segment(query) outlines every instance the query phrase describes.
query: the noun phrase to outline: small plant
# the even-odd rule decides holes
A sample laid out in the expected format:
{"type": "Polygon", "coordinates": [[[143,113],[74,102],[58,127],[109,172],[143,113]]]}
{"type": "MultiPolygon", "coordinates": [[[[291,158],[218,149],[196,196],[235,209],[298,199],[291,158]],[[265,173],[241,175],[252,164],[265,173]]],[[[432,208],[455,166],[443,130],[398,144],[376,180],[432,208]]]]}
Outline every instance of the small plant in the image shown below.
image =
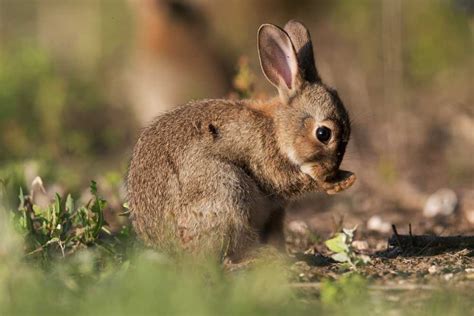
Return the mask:
{"type": "Polygon", "coordinates": [[[21,187],[19,197],[20,201],[20,205],[17,212],[13,212],[12,220],[14,225],[20,233],[24,236],[27,255],[41,255],[45,258],[59,254],[63,257],[74,252],[79,249],[94,245],[98,245],[107,249],[107,245],[100,243],[99,236],[103,233],[110,235],[104,219],[104,210],[107,202],[98,195],[96,183],[92,181],[90,187],[90,191],[92,195],[91,199],[85,206],[77,206],[71,195],[67,195],[65,200],[56,194],[54,201],[45,208],[39,206],[34,204],[30,196],[24,194],[21,187]]]}
{"type": "Polygon", "coordinates": [[[252,72],[250,67],[248,58],[243,56],[239,59],[237,67],[237,72],[233,80],[233,86],[238,98],[249,98],[253,96],[255,88],[255,76],[252,72]]]}
{"type": "Polygon", "coordinates": [[[334,254],[331,256],[335,261],[340,262],[348,266],[348,268],[357,269],[357,267],[366,264],[370,262],[370,258],[366,255],[361,254],[357,254],[354,250],[352,246],[353,237],[357,227],[352,228],[354,229],[349,229],[343,228],[342,232],[338,233],[332,238],[326,241],[325,240],[325,244],[334,254]]]}

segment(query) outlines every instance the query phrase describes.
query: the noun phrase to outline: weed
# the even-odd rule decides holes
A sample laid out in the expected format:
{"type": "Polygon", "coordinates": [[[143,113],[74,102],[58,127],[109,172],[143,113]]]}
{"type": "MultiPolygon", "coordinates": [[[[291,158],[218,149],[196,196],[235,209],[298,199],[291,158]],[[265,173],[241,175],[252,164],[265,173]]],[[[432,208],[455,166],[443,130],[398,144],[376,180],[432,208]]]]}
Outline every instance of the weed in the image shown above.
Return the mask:
{"type": "MultiPolygon", "coordinates": [[[[33,203],[31,196],[25,195],[21,187],[19,196],[20,204],[17,212],[12,212],[11,221],[16,230],[22,235],[25,241],[26,255],[40,257],[44,260],[49,260],[58,256],[65,257],[72,254],[81,249],[92,247],[97,247],[111,254],[115,254],[114,249],[114,242],[110,242],[110,239],[117,241],[118,237],[113,238],[107,228],[104,216],[104,210],[106,206],[106,202],[98,193],[96,182],[92,181],[90,185],[90,190],[92,197],[85,205],[78,206],[70,193],[64,200],[60,195],[56,194],[53,202],[46,207],[41,207],[33,203]],[[106,236],[110,237],[108,242],[104,242],[106,236]]],[[[120,234],[129,234],[125,228],[120,234]]]]}
{"type": "Polygon", "coordinates": [[[369,263],[370,259],[367,255],[357,254],[352,247],[352,243],[356,226],[352,229],[348,229],[344,228],[342,232],[338,233],[331,239],[325,241],[325,245],[334,253],[331,257],[336,261],[341,263],[349,268],[353,269],[357,269],[358,266],[369,263]]]}

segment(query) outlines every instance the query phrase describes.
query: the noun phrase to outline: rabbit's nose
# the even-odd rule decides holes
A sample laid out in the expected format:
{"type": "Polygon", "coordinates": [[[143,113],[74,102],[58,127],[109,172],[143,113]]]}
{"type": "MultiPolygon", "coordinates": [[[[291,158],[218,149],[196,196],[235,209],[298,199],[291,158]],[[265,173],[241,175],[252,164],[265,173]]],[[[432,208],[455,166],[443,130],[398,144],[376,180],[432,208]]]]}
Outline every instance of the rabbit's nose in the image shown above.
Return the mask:
{"type": "Polygon", "coordinates": [[[343,156],[345,152],[348,142],[343,140],[338,143],[337,150],[337,156],[343,156]]]}

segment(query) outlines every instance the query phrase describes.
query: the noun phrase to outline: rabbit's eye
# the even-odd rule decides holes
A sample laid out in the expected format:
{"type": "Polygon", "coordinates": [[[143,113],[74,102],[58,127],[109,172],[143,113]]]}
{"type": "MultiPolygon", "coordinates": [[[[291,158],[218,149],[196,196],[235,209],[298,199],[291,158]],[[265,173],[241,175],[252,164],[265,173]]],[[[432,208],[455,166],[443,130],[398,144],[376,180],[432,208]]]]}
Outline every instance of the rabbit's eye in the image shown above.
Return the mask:
{"type": "Polygon", "coordinates": [[[331,131],[328,127],[324,126],[320,126],[322,127],[318,127],[316,131],[316,136],[319,141],[323,143],[326,143],[331,137],[331,131]]]}

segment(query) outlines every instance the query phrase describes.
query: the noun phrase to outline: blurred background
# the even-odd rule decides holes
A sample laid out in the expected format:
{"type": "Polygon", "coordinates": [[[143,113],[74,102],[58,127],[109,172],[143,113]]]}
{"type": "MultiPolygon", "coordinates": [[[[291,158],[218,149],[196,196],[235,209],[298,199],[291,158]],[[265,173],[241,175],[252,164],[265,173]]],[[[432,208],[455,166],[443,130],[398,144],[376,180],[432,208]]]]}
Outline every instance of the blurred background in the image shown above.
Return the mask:
{"type": "Polygon", "coordinates": [[[132,147],[141,127],[160,113],[192,99],[230,97],[266,97],[275,93],[261,74],[256,52],[256,34],[259,24],[266,23],[284,25],[289,18],[302,21],[311,31],[315,49],[317,67],[324,81],[336,88],[351,114],[354,125],[352,138],[343,166],[358,175],[358,183],[349,191],[333,197],[315,195],[292,205],[289,220],[322,234],[328,234],[339,226],[362,225],[361,233],[370,237],[387,234],[393,222],[405,228],[410,222],[417,233],[457,234],[474,233],[474,1],[470,0],[336,0],[227,0],[0,0],[0,180],[4,186],[8,202],[16,207],[19,185],[28,191],[34,178],[39,176],[43,179],[45,203],[57,193],[71,192],[78,197],[88,198],[87,184],[94,178],[109,203],[108,220],[112,227],[124,223],[114,215],[123,211],[124,194],[123,181],[132,147]]]}

